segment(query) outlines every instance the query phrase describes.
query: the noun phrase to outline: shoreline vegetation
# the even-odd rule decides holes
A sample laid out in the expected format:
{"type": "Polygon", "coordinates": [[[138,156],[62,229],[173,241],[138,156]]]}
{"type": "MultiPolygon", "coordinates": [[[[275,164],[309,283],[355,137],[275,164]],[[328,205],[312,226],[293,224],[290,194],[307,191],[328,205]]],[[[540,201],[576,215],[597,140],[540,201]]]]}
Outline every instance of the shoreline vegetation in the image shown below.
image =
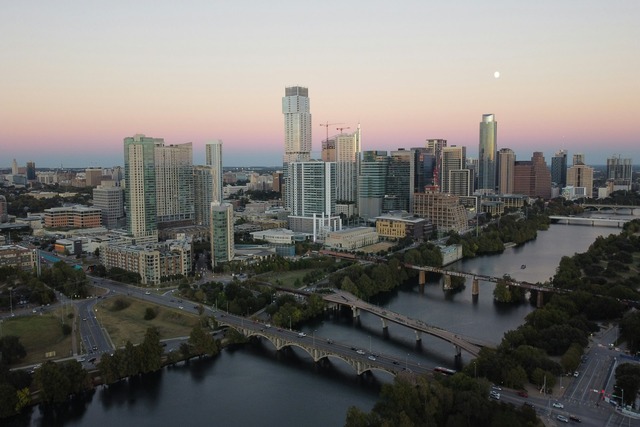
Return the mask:
{"type": "MultiPolygon", "coordinates": [[[[381,400],[369,414],[351,407],[347,414],[347,426],[394,424],[409,420],[415,421],[428,414],[440,426],[440,421],[451,422],[445,415],[450,411],[480,424],[488,421],[457,407],[461,394],[480,402],[475,410],[491,408],[489,412],[510,420],[511,425],[537,425],[536,416],[523,407],[512,411],[488,399],[488,381],[522,389],[527,384],[541,385],[542,378],[547,377],[547,387],[552,388],[556,377],[577,367],[590,334],[598,329],[596,322],[619,319],[628,307],[622,301],[640,301],[637,288],[640,253],[640,220],[626,224],[620,235],[597,239],[585,254],[563,257],[551,285],[573,291],[573,296],[557,295],[545,297],[545,306],[531,313],[521,327],[506,333],[498,349],[483,349],[473,364],[481,381],[476,381],[468,366],[457,375],[432,379],[410,379],[398,376],[393,384],[383,386],[381,400]],[[410,395],[411,408],[397,397],[398,393],[410,395]]],[[[103,356],[96,370],[89,375],[76,360],[60,363],[46,362],[34,372],[33,378],[25,371],[11,371],[3,364],[0,373],[0,400],[7,402],[0,410],[0,418],[12,416],[29,406],[41,403],[56,408],[70,404],[69,396],[78,396],[100,384],[110,384],[126,378],[156,371],[163,367],[198,356],[216,357],[223,345],[245,342],[242,336],[229,329],[224,342],[214,339],[215,321],[201,314],[191,332],[188,342],[182,344],[178,350],[164,355],[157,327],[147,328],[142,343],[136,346],[127,340],[123,347],[103,356]]],[[[326,279],[328,286],[345,290],[363,299],[394,289],[416,273],[402,268],[403,263],[440,266],[443,258],[435,245],[426,243],[400,254],[394,254],[383,264],[360,265],[350,262],[319,259],[292,261],[277,259],[261,265],[263,272],[304,270],[302,277],[294,276],[294,286],[326,279]]],[[[290,321],[297,324],[322,313],[325,305],[319,296],[311,297],[304,305],[290,295],[275,296],[269,288],[250,279],[242,285],[235,281],[225,287],[219,283],[206,283],[197,290],[188,285],[180,285],[181,295],[199,304],[214,301],[216,306],[237,314],[264,310],[276,325],[283,326],[290,321]]],[[[478,236],[449,234],[447,244],[462,244],[465,257],[502,253],[509,242],[519,245],[536,238],[537,231],[548,229],[549,221],[543,206],[541,210],[531,209],[527,217],[508,215],[490,225],[478,236]]],[[[640,337],[635,334],[640,319],[630,318],[620,336],[639,351],[640,337]]]]}

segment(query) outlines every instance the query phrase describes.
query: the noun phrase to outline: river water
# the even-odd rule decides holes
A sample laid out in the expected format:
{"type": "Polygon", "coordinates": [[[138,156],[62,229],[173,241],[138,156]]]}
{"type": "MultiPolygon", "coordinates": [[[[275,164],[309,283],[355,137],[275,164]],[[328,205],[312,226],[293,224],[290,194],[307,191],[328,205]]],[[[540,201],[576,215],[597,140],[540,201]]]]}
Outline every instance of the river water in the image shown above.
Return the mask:
{"type": "MultiPolygon", "coordinates": [[[[116,425],[120,427],[154,426],[275,426],[280,425],[335,426],[344,424],[347,409],[352,405],[368,412],[373,407],[382,384],[392,382],[392,376],[383,373],[365,374],[360,377],[345,363],[336,359],[316,366],[307,354],[297,349],[277,352],[269,342],[257,341],[242,347],[224,350],[216,359],[194,360],[186,364],[166,368],[155,374],[135,379],[107,388],[98,388],[87,402],[64,416],[55,418],[35,408],[29,421],[20,425],[43,426],[77,426],[116,425]]],[[[516,328],[534,308],[527,304],[511,307],[496,305],[492,300],[493,284],[480,282],[480,296],[473,301],[470,282],[463,291],[453,294],[445,293],[434,276],[421,294],[416,283],[408,283],[400,289],[370,302],[461,334],[497,344],[505,332],[516,328]]],[[[506,249],[504,254],[459,261],[449,267],[456,270],[495,276],[508,274],[517,279],[535,283],[550,279],[562,256],[585,251],[597,236],[620,232],[617,228],[568,225],[552,225],[548,231],[539,232],[536,240],[517,248],[506,249]]],[[[428,336],[417,342],[413,332],[392,324],[384,333],[380,320],[366,313],[354,320],[348,312],[328,314],[325,318],[303,328],[310,338],[329,338],[373,352],[393,355],[401,359],[431,366],[455,367],[454,349],[450,344],[428,336]]],[[[471,357],[463,351],[461,363],[467,363],[471,357]]]]}

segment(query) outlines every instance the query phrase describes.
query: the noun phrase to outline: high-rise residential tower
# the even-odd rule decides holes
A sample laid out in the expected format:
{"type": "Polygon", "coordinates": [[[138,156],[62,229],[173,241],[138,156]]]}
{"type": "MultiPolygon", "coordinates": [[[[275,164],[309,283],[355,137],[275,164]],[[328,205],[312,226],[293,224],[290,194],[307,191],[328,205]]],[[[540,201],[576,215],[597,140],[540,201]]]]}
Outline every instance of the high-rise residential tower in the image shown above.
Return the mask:
{"type": "Polygon", "coordinates": [[[496,164],[497,142],[497,122],[493,114],[484,114],[480,123],[479,152],[478,188],[478,189],[485,192],[493,192],[496,188],[496,164]]]}
{"type": "MultiPolygon", "coordinates": [[[[465,169],[466,163],[466,147],[459,146],[443,147],[441,151],[441,160],[440,183],[440,191],[446,193],[455,194],[450,185],[452,177],[451,172],[465,169]]],[[[456,194],[466,196],[469,194],[456,194]]]]}
{"type": "Polygon", "coordinates": [[[227,203],[212,202],[210,205],[210,225],[211,247],[212,267],[217,267],[220,263],[224,263],[232,260],[234,256],[234,225],[233,208],[231,204],[227,203]]]}
{"type": "Polygon", "coordinates": [[[433,181],[432,185],[436,185],[439,186],[441,181],[440,175],[442,168],[442,155],[442,149],[447,146],[447,140],[443,139],[427,139],[425,143],[425,148],[434,156],[435,162],[433,173],[433,181]]]}
{"type": "Polygon", "coordinates": [[[296,86],[285,88],[285,95],[282,99],[282,110],[284,117],[284,140],[285,146],[284,163],[285,165],[292,162],[305,162],[310,160],[312,147],[312,117],[310,111],[310,105],[308,93],[308,88],[296,86]]]}
{"type": "Polygon", "coordinates": [[[386,192],[383,202],[383,212],[387,212],[399,210],[410,212],[413,208],[413,201],[415,190],[415,154],[414,150],[399,149],[391,152],[387,171],[386,192]]]}
{"type": "Polygon", "coordinates": [[[552,182],[556,184],[562,188],[566,186],[567,164],[567,150],[558,150],[554,155],[551,160],[551,178],[552,182]]]}
{"type": "Polygon", "coordinates": [[[350,202],[357,203],[358,199],[357,193],[358,163],[361,152],[361,130],[359,124],[357,130],[350,134],[342,133],[335,137],[335,152],[336,174],[336,199],[342,202],[350,202]]]}
{"type": "Polygon", "coordinates": [[[607,180],[612,180],[614,185],[614,190],[630,190],[632,181],[632,158],[623,158],[620,156],[607,158],[607,180]]]}
{"type": "Polygon", "coordinates": [[[329,215],[335,212],[336,196],[336,162],[310,161],[308,162],[295,162],[289,163],[287,172],[288,180],[286,187],[288,207],[292,216],[297,216],[310,217],[315,214],[320,215],[324,214],[329,215]]]}
{"type": "Polygon", "coordinates": [[[194,199],[192,143],[188,143],[171,145],[155,144],[155,157],[157,222],[163,226],[192,225],[194,220],[194,199]]]}
{"type": "Polygon", "coordinates": [[[222,189],[223,180],[222,178],[223,174],[222,151],[222,140],[217,140],[208,142],[205,144],[206,164],[212,168],[211,172],[213,180],[211,201],[214,202],[216,201],[222,203],[223,197],[222,189]]]}
{"type": "MultiPolygon", "coordinates": [[[[594,169],[591,167],[586,165],[582,162],[579,162],[568,168],[567,173],[567,186],[580,187],[585,189],[584,192],[585,196],[591,198],[593,194],[593,181],[594,169]]],[[[582,160],[584,160],[583,156],[582,160]]]]}
{"type": "Polygon", "coordinates": [[[498,190],[499,194],[514,194],[514,172],[516,157],[514,151],[508,148],[503,148],[498,151],[498,190]]]}
{"type": "Polygon", "coordinates": [[[160,138],[151,138],[141,134],[137,134],[132,137],[124,138],[125,201],[127,230],[137,243],[157,242],[156,187],[155,154],[155,146],[164,144],[164,140],[160,138]]]}

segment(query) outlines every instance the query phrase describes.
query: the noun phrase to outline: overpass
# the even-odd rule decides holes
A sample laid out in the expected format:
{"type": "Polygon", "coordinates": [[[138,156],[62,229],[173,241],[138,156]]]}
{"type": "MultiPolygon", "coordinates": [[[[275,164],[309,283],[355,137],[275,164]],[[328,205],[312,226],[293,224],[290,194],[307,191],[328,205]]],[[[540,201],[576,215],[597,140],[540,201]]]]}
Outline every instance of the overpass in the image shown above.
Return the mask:
{"type": "Polygon", "coordinates": [[[569,290],[535,284],[523,281],[517,281],[513,279],[506,279],[503,277],[497,277],[473,273],[449,270],[444,269],[440,267],[424,266],[420,266],[404,263],[405,267],[419,271],[419,285],[422,290],[426,281],[426,273],[431,272],[445,275],[444,287],[445,291],[451,289],[450,280],[451,276],[467,278],[472,279],[472,296],[479,296],[479,281],[497,283],[501,281],[507,280],[507,286],[511,286],[538,292],[537,299],[537,306],[542,307],[544,301],[543,296],[545,292],[552,293],[569,293],[569,290]]]}
{"type": "Polygon", "coordinates": [[[564,223],[570,225],[574,225],[609,226],[613,226],[619,228],[623,228],[624,224],[630,221],[629,219],[620,219],[598,218],[589,217],[567,216],[559,216],[553,215],[548,217],[555,222],[564,223]]]}
{"type": "Polygon", "coordinates": [[[380,371],[388,373],[394,376],[401,374],[422,374],[431,373],[433,369],[407,359],[402,360],[391,356],[367,353],[363,350],[341,343],[335,342],[330,339],[313,335],[310,337],[301,332],[273,326],[239,316],[219,311],[215,311],[213,316],[219,324],[233,328],[247,338],[254,337],[265,339],[271,343],[278,351],[288,348],[297,347],[310,355],[315,363],[325,360],[338,359],[343,361],[350,366],[360,375],[366,372],[380,371]]]}
{"type": "Polygon", "coordinates": [[[377,316],[381,319],[383,328],[388,328],[387,322],[391,322],[411,329],[415,331],[417,341],[421,339],[421,334],[424,333],[446,341],[454,345],[456,352],[456,357],[460,356],[462,350],[464,350],[473,356],[478,357],[481,348],[488,345],[488,343],[480,343],[476,340],[453,333],[441,328],[427,324],[420,320],[413,319],[398,313],[372,305],[361,300],[348,292],[335,290],[332,294],[324,295],[323,299],[328,302],[340,306],[347,306],[351,308],[354,317],[358,317],[361,311],[365,311],[373,314],[377,316]]]}

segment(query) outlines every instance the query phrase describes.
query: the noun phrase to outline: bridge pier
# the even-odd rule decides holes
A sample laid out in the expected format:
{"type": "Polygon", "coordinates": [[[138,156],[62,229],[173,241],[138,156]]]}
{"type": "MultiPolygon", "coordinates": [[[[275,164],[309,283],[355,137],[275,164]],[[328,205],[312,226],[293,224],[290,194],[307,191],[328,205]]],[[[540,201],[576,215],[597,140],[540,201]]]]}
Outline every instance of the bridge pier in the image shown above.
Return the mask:
{"type": "Polygon", "coordinates": [[[456,354],[455,355],[456,359],[462,358],[461,357],[461,347],[460,347],[456,345],[455,346],[455,350],[456,354]]]}
{"type": "Polygon", "coordinates": [[[381,318],[380,319],[382,323],[382,326],[383,330],[387,330],[388,328],[388,326],[386,320],[387,319],[381,318]]]}
{"type": "Polygon", "coordinates": [[[354,318],[358,318],[360,315],[360,310],[359,308],[355,306],[351,306],[352,312],[352,317],[354,318]]]}
{"type": "Polygon", "coordinates": [[[451,282],[451,276],[447,274],[444,274],[443,281],[443,289],[446,290],[450,290],[452,289],[451,282]]]}
{"type": "Polygon", "coordinates": [[[474,277],[472,281],[472,296],[478,296],[479,294],[479,282],[477,278],[478,277],[474,277]]]}
{"type": "Polygon", "coordinates": [[[538,291],[537,296],[537,301],[536,305],[538,309],[539,308],[543,307],[544,303],[544,294],[542,291],[538,291]]]}
{"type": "Polygon", "coordinates": [[[418,280],[419,288],[421,293],[424,292],[424,288],[426,281],[426,271],[422,270],[419,271],[419,276],[418,280]]]}
{"type": "Polygon", "coordinates": [[[421,331],[415,330],[414,330],[416,337],[416,341],[421,341],[421,331]]]}

